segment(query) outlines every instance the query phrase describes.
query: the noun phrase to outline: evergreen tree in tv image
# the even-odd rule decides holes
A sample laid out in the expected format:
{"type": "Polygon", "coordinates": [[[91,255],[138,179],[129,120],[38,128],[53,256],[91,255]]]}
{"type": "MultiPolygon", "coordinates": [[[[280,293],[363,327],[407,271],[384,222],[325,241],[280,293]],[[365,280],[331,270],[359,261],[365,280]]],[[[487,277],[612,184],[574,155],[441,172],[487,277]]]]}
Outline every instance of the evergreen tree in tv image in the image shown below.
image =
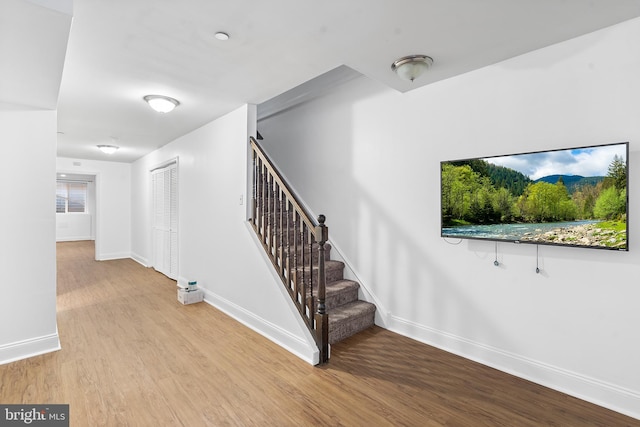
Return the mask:
{"type": "Polygon", "coordinates": [[[449,237],[600,248],[604,249],[627,250],[627,143],[487,158],[441,162],[441,236],[449,237]],[[586,176],[573,172],[584,172],[586,176]]]}

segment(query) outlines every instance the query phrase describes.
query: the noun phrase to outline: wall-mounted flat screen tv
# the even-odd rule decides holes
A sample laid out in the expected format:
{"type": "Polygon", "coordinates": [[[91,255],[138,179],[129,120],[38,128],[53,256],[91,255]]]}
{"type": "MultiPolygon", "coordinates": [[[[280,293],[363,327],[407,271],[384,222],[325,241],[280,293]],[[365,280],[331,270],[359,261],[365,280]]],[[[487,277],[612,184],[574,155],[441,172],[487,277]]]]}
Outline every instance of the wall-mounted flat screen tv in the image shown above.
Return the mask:
{"type": "Polygon", "coordinates": [[[628,251],[628,142],[618,143],[441,162],[441,237],[471,239],[592,248],[628,251]]]}

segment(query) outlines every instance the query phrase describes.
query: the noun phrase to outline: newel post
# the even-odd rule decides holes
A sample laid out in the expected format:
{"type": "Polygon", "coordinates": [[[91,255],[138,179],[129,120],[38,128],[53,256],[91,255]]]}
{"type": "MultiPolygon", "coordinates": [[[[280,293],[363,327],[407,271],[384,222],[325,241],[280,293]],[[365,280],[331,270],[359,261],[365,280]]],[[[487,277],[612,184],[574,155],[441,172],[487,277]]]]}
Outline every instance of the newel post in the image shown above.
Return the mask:
{"type": "Polygon", "coordinates": [[[328,229],[325,224],[326,219],[324,215],[318,215],[318,224],[315,228],[315,239],[318,246],[318,304],[315,316],[316,330],[318,346],[320,351],[320,363],[326,363],[329,359],[328,316],[326,312],[326,303],[325,305],[326,293],[325,262],[325,244],[328,239],[328,229]]]}

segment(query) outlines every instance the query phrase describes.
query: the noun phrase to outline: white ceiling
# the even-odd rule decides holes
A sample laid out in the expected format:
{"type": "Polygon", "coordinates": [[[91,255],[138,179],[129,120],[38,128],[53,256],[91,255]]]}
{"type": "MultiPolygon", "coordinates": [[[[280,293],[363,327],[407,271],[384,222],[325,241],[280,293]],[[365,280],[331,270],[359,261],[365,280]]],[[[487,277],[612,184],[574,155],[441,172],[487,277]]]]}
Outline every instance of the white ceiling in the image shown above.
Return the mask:
{"type": "MultiPolygon", "coordinates": [[[[344,65],[401,92],[476,69],[546,46],[640,16],[640,0],[351,0],[347,1],[261,0],[74,0],[73,18],[58,101],[58,156],[130,162],[190,131],[247,103],[260,104],[337,67],[344,65]],[[429,73],[412,83],[401,81],[389,68],[394,59],[411,54],[425,54],[433,57],[435,62],[429,73]],[[146,94],[161,94],[177,98],[182,104],[169,114],[154,113],[141,99],[146,94]],[[97,150],[96,144],[114,144],[122,148],[110,157],[97,150]],[[212,36],[217,30],[227,32],[232,38],[221,43],[212,36]]],[[[46,35],[46,23],[38,22],[29,29],[46,35]]],[[[15,102],[15,95],[8,100],[1,85],[0,104],[15,102]]],[[[29,14],[35,10],[43,0],[31,0],[29,14]]],[[[14,22],[13,31],[24,36],[23,27],[14,22]]],[[[10,19],[0,13],[0,29],[10,19]]],[[[0,55],[8,49],[5,39],[0,45],[0,55]]],[[[7,81],[4,66],[0,71],[0,81],[7,81]]],[[[1,0],[15,4],[24,0],[1,0]]]]}
{"type": "Polygon", "coordinates": [[[57,104],[71,19],[71,0],[49,0],[49,7],[42,7],[39,3],[46,0],[0,0],[0,110],[18,110],[41,109],[54,110],[57,104]]]}

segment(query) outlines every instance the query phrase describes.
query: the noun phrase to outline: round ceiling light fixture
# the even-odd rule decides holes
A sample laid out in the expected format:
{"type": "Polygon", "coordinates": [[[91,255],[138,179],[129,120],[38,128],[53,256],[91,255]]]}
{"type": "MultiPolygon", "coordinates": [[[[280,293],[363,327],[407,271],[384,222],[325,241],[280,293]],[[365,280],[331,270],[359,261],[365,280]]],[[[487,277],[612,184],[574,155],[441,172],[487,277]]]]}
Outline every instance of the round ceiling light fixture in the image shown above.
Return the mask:
{"type": "Polygon", "coordinates": [[[107,154],[112,154],[116,152],[119,148],[118,146],[112,145],[97,145],[98,148],[103,152],[107,154]]]}
{"type": "Polygon", "coordinates": [[[434,60],[430,57],[425,55],[411,55],[400,58],[392,63],[391,68],[399,76],[404,79],[412,82],[419,77],[428,69],[432,66],[434,60]]]}
{"type": "Polygon", "coordinates": [[[150,105],[150,107],[154,110],[161,113],[167,113],[171,111],[181,103],[173,98],[161,95],[147,95],[142,98],[150,105]]]}
{"type": "Polygon", "coordinates": [[[225,41],[229,40],[230,37],[228,33],[222,32],[216,32],[214,35],[215,38],[220,41],[225,41]]]}

